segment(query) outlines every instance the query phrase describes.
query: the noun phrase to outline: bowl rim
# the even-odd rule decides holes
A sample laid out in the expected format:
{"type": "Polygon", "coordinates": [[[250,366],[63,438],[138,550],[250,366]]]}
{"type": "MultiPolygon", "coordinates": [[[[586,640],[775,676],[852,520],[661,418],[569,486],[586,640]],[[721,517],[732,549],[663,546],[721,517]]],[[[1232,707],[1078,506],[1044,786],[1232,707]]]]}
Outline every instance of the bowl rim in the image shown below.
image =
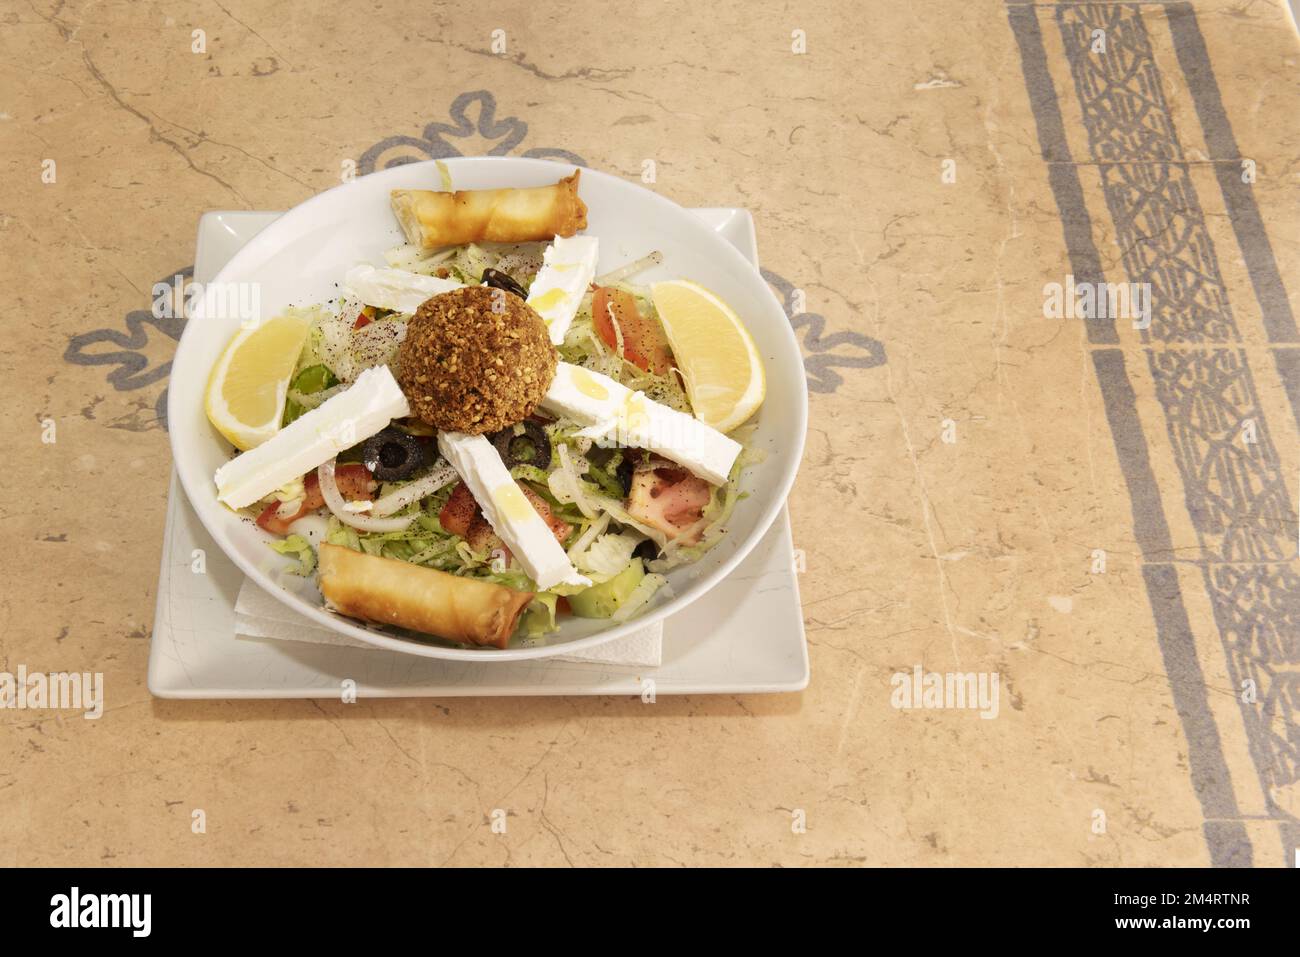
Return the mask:
{"type": "MultiPolygon", "coordinates": [[[[764,506],[750,532],[713,571],[694,581],[682,593],[641,615],[592,635],[560,643],[501,649],[456,647],[422,643],[412,639],[374,632],[278,586],[270,575],[248,562],[229,539],[225,526],[217,522],[213,509],[220,507],[211,491],[211,477],[186,462],[175,424],[186,420],[177,389],[168,388],[169,439],[174,467],[186,495],[207,532],[245,576],[299,614],[328,629],[383,649],[430,658],[484,663],[541,659],[588,649],[619,639],[656,623],[696,601],[729,575],[764,537],[787,500],[797,474],[806,439],[808,411],[807,381],[800,347],[791,322],[781,325],[785,346],[798,357],[794,417],[796,427],[793,444],[783,463],[777,493],[764,506]]],[[[365,179],[410,173],[409,167],[426,166],[433,172],[441,162],[453,173],[456,166],[525,165],[554,170],[562,176],[579,167],[584,177],[606,180],[644,192],[654,204],[680,215],[683,231],[703,236],[720,251],[717,256],[758,277],[765,294],[784,317],[789,318],[754,262],[677,203],[641,185],[588,167],[527,156],[455,157],[404,164],[366,174],[365,179]]],[[[244,267],[246,261],[262,258],[276,246],[277,225],[310,215],[317,206],[327,204],[331,196],[354,185],[351,181],[327,189],[294,206],[238,250],[207,283],[213,286],[244,267]]],[[[173,369],[197,347],[190,331],[202,317],[201,296],[184,327],[173,360],[173,369]]]]}

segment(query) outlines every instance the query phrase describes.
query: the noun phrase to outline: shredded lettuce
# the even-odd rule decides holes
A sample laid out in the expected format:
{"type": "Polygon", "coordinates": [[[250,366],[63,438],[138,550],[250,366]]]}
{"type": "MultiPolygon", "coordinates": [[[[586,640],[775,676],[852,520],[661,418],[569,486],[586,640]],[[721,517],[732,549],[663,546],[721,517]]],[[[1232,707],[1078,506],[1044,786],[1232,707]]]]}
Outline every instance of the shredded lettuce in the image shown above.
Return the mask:
{"type": "Polygon", "coordinates": [[[511,476],[516,479],[546,487],[548,482],[548,472],[536,466],[525,464],[518,464],[510,469],[511,476]]]}
{"type": "Polygon", "coordinates": [[[620,622],[629,619],[642,609],[660,589],[664,589],[666,594],[671,593],[665,576],[651,573],[645,575],[611,617],[612,621],[620,622]]]}
{"type": "Polygon", "coordinates": [[[302,535],[292,534],[281,540],[268,542],[269,547],[280,554],[297,558],[297,565],[286,569],[292,574],[304,577],[309,576],[315,569],[317,563],[315,551],[310,543],[302,535]]]}
{"type": "Polygon", "coordinates": [[[609,514],[612,520],[630,528],[635,529],[653,541],[662,548],[667,544],[667,537],[662,530],[642,522],[631,515],[623,506],[622,501],[610,498],[601,497],[596,500],[595,504],[603,512],[609,514]]]}
{"type": "Polygon", "coordinates": [[[583,553],[598,536],[606,531],[612,517],[606,512],[601,515],[596,521],[586,524],[579,532],[567,552],[571,560],[583,553]]]}
{"type": "Polygon", "coordinates": [[[559,595],[552,592],[542,592],[537,594],[525,610],[518,627],[518,633],[528,639],[536,639],[557,630],[556,614],[559,595]]]}
{"type": "Polygon", "coordinates": [[[457,253],[457,249],[448,249],[430,253],[420,247],[407,244],[403,244],[388,249],[383,254],[387,264],[391,267],[429,275],[435,274],[438,269],[445,268],[445,262],[457,253]]]}
{"type": "Polygon", "coordinates": [[[588,484],[581,477],[588,463],[583,456],[574,454],[566,443],[558,443],[556,447],[558,466],[548,475],[548,489],[557,501],[563,505],[574,504],[586,519],[595,519],[598,514],[591,500],[591,493],[596,491],[595,487],[588,484]]]}
{"type": "Polygon", "coordinates": [[[616,498],[622,498],[624,494],[623,484],[617,474],[624,457],[621,451],[614,450],[603,463],[597,463],[589,458],[587,462],[587,469],[586,474],[603,494],[616,498]]]}
{"type": "Polygon", "coordinates": [[[574,565],[594,579],[607,580],[622,571],[632,559],[633,552],[643,539],[640,535],[618,532],[608,532],[597,537],[585,551],[572,557],[574,565]]]}
{"type": "Polygon", "coordinates": [[[459,248],[441,264],[456,278],[467,285],[480,283],[484,269],[493,268],[507,274],[527,290],[541,267],[547,243],[541,242],[510,244],[485,242],[470,244],[459,248]]]}

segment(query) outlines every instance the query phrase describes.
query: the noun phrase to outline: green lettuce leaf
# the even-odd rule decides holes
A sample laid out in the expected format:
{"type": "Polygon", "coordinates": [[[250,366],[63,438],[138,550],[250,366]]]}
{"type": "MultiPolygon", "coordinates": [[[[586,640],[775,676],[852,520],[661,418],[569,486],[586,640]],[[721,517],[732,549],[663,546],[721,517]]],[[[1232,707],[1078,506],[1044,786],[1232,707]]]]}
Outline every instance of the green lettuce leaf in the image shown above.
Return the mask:
{"type": "Polygon", "coordinates": [[[558,596],[551,592],[543,592],[536,595],[525,610],[518,627],[519,634],[526,638],[535,639],[558,630],[556,615],[558,596]]]}
{"type": "Polygon", "coordinates": [[[303,536],[295,534],[289,536],[282,540],[271,541],[267,543],[272,549],[280,554],[297,558],[297,566],[289,569],[290,573],[304,577],[309,576],[316,568],[316,556],[314,548],[303,536]]]}

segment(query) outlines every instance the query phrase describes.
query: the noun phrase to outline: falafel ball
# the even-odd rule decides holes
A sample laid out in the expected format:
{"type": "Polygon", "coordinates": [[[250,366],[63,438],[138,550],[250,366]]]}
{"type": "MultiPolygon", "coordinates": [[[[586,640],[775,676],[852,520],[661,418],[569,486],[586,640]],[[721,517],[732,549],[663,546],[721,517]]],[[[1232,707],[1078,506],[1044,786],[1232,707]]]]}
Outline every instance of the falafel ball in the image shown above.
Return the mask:
{"type": "Polygon", "coordinates": [[[494,432],[524,420],[541,401],[554,376],[558,359],[543,319],[518,296],[486,286],[468,286],[432,297],[421,305],[409,323],[398,353],[398,379],[415,416],[440,430],[477,434],[494,432]]]}

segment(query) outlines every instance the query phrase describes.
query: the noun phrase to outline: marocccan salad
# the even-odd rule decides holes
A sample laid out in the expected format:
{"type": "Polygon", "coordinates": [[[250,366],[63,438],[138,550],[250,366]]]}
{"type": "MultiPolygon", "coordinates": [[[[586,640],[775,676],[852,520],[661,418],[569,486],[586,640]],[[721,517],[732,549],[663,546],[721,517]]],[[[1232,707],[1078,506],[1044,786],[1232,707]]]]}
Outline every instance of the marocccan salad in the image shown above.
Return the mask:
{"type": "Polygon", "coordinates": [[[477,647],[540,642],[568,615],[626,621],[668,591],[666,571],[696,559],[719,541],[738,497],[737,474],[754,459],[744,445],[765,390],[762,359],[737,315],[715,294],[684,278],[637,286],[633,279],[662,259],[658,252],[597,277],[598,239],[581,233],[588,221],[576,173],[547,187],[470,191],[394,190],[391,204],[408,242],[385,252],[385,265],[359,264],[341,277],[341,295],[330,303],[289,309],[236,334],[212,370],[205,409],[213,425],[241,451],[214,475],[220,500],[258,524],[297,574],[315,575],[326,606],[344,615],[477,647]]]}

